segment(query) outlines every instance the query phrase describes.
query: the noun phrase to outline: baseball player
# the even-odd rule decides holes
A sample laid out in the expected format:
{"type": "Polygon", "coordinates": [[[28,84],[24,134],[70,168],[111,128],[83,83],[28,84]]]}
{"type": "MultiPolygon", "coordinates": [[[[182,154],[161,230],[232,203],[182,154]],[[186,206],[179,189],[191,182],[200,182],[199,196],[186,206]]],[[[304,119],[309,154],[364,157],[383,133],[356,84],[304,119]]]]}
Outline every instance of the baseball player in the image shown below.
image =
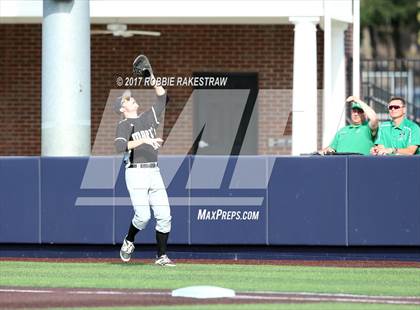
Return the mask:
{"type": "MultiPolygon", "coordinates": [[[[176,266],[166,255],[168,235],[171,229],[171,216],[168,198],[157,162],[158,151],[163,140],[156,136],[156,129],[159,124],[159,118],[168,101],[165,89],[155,83],[151,83],[155,88],[157,100],[152,108],[138,115],[139,105],[131,95],[131,91],[127,91],[114,103],[114,110],[125,118],[119,122],[116,132],[115,145],[118,152],[125,152],[125,160],[126,164],[125,179],[134,210],[134,215],[120,251],[121,260],[128,263],[135,248],[134,243],[135,237],[138,232],[146,228],[151,216],[150,208],[152,209],[156,222],[157,258],[155,264],[163,266],[176,266]]],[[[151,80],[156,81],[152,73],[151,80]]]]}

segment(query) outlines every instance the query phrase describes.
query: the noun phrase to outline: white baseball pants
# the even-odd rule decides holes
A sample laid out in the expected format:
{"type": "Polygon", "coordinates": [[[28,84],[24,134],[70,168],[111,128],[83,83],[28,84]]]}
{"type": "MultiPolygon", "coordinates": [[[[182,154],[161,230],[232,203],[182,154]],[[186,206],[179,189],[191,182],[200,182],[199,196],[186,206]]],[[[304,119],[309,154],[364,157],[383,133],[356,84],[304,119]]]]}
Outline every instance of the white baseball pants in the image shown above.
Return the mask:
{"type": "Polygon", "coordinates": [[[168,233],[171,229],[171,218],[169,202],[165,187],[158,167],[153,168],[127,168],[125,175],[127,188],[129,192],[135,214],[132,220],[133,225],[140,230],[145,229],[151,217],[150,207],[153,211],[153,213],[156,220],[156,230],[162,233],[168,233]]]}

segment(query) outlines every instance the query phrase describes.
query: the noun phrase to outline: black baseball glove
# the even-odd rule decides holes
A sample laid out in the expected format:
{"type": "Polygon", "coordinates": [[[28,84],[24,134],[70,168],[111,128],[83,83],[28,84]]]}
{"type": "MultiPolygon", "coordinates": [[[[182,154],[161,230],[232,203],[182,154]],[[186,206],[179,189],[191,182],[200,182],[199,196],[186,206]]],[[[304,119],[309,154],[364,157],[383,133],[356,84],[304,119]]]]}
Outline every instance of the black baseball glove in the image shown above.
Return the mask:
{"type": "Polygon", "coordinates": [[[148,59],[145,55],[140,55],[134,60],[133,65],[133,71],[134,75],[139,76],[144,78],[146,77],[150,77],[153,73],[151,65],[148,59]]]}

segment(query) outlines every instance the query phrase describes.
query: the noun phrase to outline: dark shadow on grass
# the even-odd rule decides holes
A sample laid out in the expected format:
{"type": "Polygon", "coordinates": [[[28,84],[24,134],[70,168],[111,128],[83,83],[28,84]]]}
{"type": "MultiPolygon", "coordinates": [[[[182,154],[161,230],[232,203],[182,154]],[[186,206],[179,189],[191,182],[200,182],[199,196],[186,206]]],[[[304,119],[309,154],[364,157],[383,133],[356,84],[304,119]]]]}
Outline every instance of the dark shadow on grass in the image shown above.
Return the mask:
{"type": "Polygon", "coordinates": [[[118,265],[125,268],[135,267],[144,266],[152,266],[152,264],[145,263],[141,262],[132,262],[128,263],[120,262],[109,262],[105,264],[114,265],[118,265]]]}

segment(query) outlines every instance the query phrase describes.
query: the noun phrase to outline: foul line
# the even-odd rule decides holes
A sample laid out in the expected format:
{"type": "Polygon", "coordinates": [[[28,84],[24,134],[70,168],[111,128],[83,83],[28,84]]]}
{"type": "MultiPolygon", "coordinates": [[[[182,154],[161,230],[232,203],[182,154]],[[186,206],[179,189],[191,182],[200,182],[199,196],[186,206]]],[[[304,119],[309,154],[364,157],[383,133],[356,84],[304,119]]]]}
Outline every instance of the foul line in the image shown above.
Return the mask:
{"type": "Polygon", "coordinates": [[[325,293],[303,292],[288,292],[266,291],[244,291],[241,293],[253,295],[258,294],[267,295],[267,294],[274,295],[293,295],[316,296],[331,296],[340,297],[363,298],[383,298],[406,299],[412,299],[416,300],[417,298],[420,302],[420,297],[414,296],[399,296],[379,295],[381,296],[375,295],[362,295],[356,294],[334,293],[325,293]]]}
{"type": "MultiPolygon", "coordinates": [[[[416,301],[417,300],[394,300],[378,298],[371,297],[367,298],[335,297],[335,295],[314,297],[301,295],[303,296],[258,296],[238,295],[234,298],[240,299],[255,300],[273,300],[294,302],[338,302],[361,303],[370,303],[377,304],[375,303],[388,304],[415,305],[420,305],[420,300],[416,301]]],[[[404,298],[396,297],[398,299],[402,299],[404,298]]]]}
{"type": "Polygon", "coordinates": [[[38,290],[20,289],[0,289],[0,292],[13,293],[54,293],[54,291],[48,290],[38,290]]]}

